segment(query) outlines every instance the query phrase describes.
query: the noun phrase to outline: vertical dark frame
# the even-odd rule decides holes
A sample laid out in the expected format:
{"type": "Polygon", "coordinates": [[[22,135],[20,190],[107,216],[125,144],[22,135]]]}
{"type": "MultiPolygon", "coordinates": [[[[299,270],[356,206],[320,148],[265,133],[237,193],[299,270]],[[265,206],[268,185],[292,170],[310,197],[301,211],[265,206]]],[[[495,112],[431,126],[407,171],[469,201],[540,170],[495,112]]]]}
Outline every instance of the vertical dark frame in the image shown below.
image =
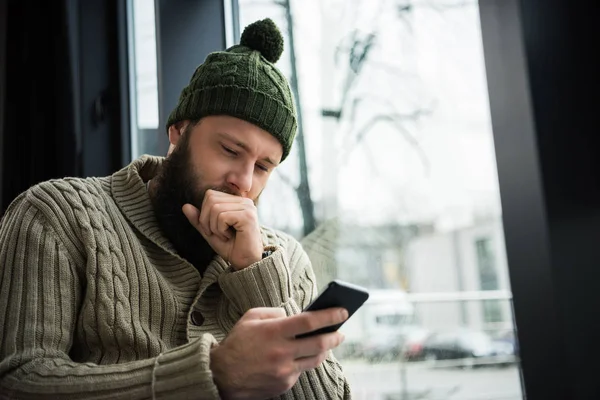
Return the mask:
{"type": "Polygon", "coordinates": [[[600,142],[596,106],[598,61],[590,58],[598,44],[598,24],[594,19],[598,6],[591,1],[527,0],[480,0],[480,14],[502,204],[506,245],[521,355],[524,390],[528,399],[585,399],[600,398],[600,381],[596,376],[596,360],[600,358],[600,322],[598,293],[600,249],[600,142]]]}

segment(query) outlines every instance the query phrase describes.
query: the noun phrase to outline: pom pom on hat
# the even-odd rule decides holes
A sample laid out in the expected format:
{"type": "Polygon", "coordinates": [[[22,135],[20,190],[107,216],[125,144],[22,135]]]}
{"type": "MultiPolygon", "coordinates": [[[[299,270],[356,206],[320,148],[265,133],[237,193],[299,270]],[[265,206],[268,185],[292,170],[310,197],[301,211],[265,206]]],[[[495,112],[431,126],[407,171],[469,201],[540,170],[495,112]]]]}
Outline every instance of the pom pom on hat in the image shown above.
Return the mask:
{"type": "Polygon", "coordinates": [[[240,44],[253,50],[259,51],[266,60],[272,63],[276,63],[279,59],[283,51],[284,41],[280,31],[274,22],[269,17],[255,22],[247,26],[241,35],[240,44]]]}

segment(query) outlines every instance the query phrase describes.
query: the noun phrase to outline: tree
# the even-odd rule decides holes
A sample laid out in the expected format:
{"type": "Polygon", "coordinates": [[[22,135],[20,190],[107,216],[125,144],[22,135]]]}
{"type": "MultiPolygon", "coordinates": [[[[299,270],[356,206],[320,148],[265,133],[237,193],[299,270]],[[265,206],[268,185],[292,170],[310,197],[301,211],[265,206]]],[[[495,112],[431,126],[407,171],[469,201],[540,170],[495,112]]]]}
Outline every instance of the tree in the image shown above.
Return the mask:
{"type": "Polygon", "coordinates": [[[306,236],[316,228],[316,220],[314,210],[314,204],[312,199],[308,177],[308,172],[305,141],[304,136],[302,118],[302,108],[300,100],[297,73],[294,40],[294,33],[290,2],[289,0],[283,0],[280,4],[284,7],[288,34],[291,69],[290,84],[292,88],[297,109],[298,123],[298,130],[296,138],[298,151],[299,167],[300,182],[298,186],[294,188],[297,194],[303,218],[303,234],[306,236]]]}
{"type": "MultiPolygon", "coordinates": [[[[371,32],[365,33],[355,30],[345,37],[338,46],[334,55],[336,62],[343,66],[345,71],[344,83],[342,87],[341,99],[337,108],[321,110],[323,117],[333,118],[339,127],[342,122],[353,123],[359,106],[367,102],[382,100],[368,94],[357,95],[352,90],[361,77],[366,65],[370,65],[390,74],[401,74],[401,71],[395,71],[395,67],[373,58],[372,54],[380,35],[379,28],[376,23],[371,32]]],[[[280,173],[282,180],[291,186],[297,195],[303,219],[303,235],[305,236],[315,230],[317,224],[310,184],[302,117],[302,105],[300,99],[300,89],[298,80],[296,51],[294,39],[294,22],[290,0],[276,0],[272,3],[284,8],[291,70],[289,78],[298,113],[298,130],[297,137],[299,182],[297,185],[288,177],[280,173]]],[[[416,151],[427,173],[429,169],[429,162],[417,139],[406,127],[407,122],[413,122],[430,115],[433,110],[433,104],[421,104],[409,112],[401,112],[389,104],[383,110],[370,115],[362,125],[353,127],[344,135],[345,151],[342,163],[346,161],[349,155],[373,130],[379,124],[390,124],[416,151]]],[[[397,19],[409,28],[411,23],[408,17],[414,10],[415,6],[409,0],[396,3],[397,19]]],[[[462,2],[439,5],[432,3],[421,3],[419,7],[429,7],[442,13],[445,9],[463,7],[471,2],[462,2]]]]}

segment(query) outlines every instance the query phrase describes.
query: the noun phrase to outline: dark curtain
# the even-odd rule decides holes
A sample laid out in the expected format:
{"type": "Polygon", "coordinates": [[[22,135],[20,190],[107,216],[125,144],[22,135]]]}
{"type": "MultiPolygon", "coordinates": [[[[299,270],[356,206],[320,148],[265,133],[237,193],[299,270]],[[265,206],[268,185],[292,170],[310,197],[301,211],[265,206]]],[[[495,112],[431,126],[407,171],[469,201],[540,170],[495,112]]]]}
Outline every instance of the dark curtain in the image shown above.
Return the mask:
{"type": "Polygon", "coordinates": [[[7,0],[0,0],[0,216],[4,213],[2,212],[3,186],[3,147],[4,125],[4,116],[5,108],[4,104],[6,87],[5,83],[6,59],[6,24],[7,0]]]}
{"type": "Polygon", "coordinates": [[[6,23],[2,25],[6,35],[6,54],[1,61],[5,70],[5,84],[1,86],[4,96],[3,108],[0,114],[4,116],[2,123],[2,181],[0,216],[4,213],[10,202],[19,194],[35,184],[53,178],[79,175],[74,108],[72,61],[70,49],[67,4],[62,1],[9,0],[5,3],[6,23]]]}

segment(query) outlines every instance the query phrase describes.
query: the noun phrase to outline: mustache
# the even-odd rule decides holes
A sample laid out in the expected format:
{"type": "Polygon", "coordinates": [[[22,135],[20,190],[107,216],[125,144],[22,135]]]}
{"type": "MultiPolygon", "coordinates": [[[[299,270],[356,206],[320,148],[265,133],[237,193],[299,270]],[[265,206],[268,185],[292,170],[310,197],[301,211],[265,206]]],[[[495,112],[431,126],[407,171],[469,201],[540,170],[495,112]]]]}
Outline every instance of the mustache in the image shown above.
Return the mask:
{"type": "Polygon", "coordinates": [[[236,196],[241,197],[241,193],[229,187],[221,186],[213,186],[208,189],[220,192],[227,194],[236,196]]]}
{"type": "MultiPolygon", "coordinates": [[[[221,186],[217,185],[204,190],[202,194],[203,199],[205,195],[207,190],[212,190],[231,195],[239,197],[242,197],[241,193],[233,188],[225,186],[221,186]]],[[[258,206],[258,204],[261,192],[256,198],[252,199],[253,202],[255,206],[258,206]]]]}
{"type": "Polygon", "coordinates": [[[190,203],[200,210],[205,197],[208,190],[212,190],[216,191],[230,195],[241,197],[241,195],[233,189],[223,186],[218,185],[206,187],[198,191],[194,190],[194,186],[192,184],[188,184],[186,189],[184,197],[183,197],[181,206],[186,203],[190,203]]]}

